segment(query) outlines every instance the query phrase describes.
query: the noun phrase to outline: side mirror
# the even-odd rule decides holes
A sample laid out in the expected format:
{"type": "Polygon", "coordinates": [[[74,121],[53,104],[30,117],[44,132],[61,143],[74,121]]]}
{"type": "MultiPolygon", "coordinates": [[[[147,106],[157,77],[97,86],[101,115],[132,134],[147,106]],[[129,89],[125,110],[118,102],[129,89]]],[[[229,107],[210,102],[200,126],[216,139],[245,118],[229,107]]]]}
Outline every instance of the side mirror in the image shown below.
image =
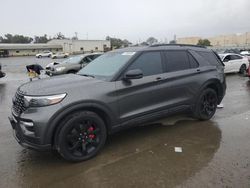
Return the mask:
{"type": "Polygon", "coordinates": [[[143,73],[142,70],[138,69],[133,69],[135,70],[130,70],[127,72],[126,72],[124,76],[124,80],[139,79],[143,77],[143,73]]]}

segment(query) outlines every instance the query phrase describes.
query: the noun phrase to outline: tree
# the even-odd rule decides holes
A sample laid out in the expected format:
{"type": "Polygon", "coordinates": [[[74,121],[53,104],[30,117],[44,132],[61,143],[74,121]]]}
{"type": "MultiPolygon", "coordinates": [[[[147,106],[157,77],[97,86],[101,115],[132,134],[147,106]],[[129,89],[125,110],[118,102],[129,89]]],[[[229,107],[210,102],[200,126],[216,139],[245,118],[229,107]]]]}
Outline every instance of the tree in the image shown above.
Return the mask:
{"type": "Polygon", "coordinates": [[[109,36],[108,37],[107,35],[106,40],[109,40],[111,43],[111,47],[117,49],[115,48],[127,47],[131,44],[133,44],[126,39],[123,40],[118,38],[113,38],[109,36]]]}
{"type": "Polygon", "coordinates": [[[55,39],[66,39],[66,38],[60,31],[59,34],[58,32],[54,38],[55,39]]]}
{"type": "Polygon", "coordinates": [[[157,39],[153,37],[149,37],[146,41],[146,44],[147,42],[150,46],[151,45],[158,42],[158,40],[157,39]]]}
{"type": "Polygon", "coordinates": [[[204,46],[211,46],[211,44],[209,40],[207,39],[200,39],[197,44],[197,45],[204,46]]]}
{"type": "Polygon", "coordinates": [[[34,40],[32,38],[27,36],[19,35],[5,34],[4,38],[2,37],[1,36],[0,42],[3,43],[30,43],[34,40]]]}
{"type": "Polygon", "coordinates": [[[148,43],[144,41],[145,42],[140,43],[141,46],[148,46],[149,44],[148,43]]]}
{"type": "Polygon", "coordinates": [[[168,43],[171,44],[176,44],[177,43],[176,40],[172,40],[168,43]]]}
{"type": "Polygon", "coordinates": [[[46,33],[44,36],[35,36],[34,39],[34,43],[47,43],[49,40],[47,37],[46,33]]]}

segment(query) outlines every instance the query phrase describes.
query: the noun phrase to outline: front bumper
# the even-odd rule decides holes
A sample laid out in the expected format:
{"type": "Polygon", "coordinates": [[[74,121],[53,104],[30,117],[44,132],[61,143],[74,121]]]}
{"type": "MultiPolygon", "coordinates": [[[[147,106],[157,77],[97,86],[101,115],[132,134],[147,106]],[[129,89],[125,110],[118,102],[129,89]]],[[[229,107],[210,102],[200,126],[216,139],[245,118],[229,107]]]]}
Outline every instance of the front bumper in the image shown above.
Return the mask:
{"type": "Polygon", "coordinates": [[[40,138],[35,136],[36,135],[28,134],[24,134],[25,131],[23,127],[22,129],[21,123],[23,122],[27,122],[26,120],[22,119],[19,118],[13,115],[10,118],[9,116],[9,120],[13,130],[13,134],[18,143],[22,146],[26,148],[28,148],[41,151],[46,151],[51,149],[51,145],[50,144],[44,145],[40,143],[40,138]]]}
{"type": "Polygon", "coordinates": [[[45,71],[45,72],[48,76],[52,76],[64,74],[64,72],[59,72],[48,70],[45,71]]]}

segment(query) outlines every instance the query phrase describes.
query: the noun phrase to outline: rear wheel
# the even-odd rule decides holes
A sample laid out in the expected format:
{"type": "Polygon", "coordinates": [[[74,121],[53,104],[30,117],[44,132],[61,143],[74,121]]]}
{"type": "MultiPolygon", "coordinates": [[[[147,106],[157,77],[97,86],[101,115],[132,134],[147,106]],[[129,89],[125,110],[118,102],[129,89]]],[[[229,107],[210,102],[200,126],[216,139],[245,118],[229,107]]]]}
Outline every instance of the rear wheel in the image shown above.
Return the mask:
{"type": "Polygon", "coordinates": [[[204,90],[203,90],[198,98],[197,103],[196,101],[195,107],[193,113],[195,118],[202,120],[208,120],[212,118],[216,111],[218,99],[217,98],[217,94],[214,89],[208,88],[204,90]]]}
{"type": "Polygon", "coordinates": [[[99,117],[96,113],[88,111],[80,112],[70,116],[61,129],[58,135],[56,147],[58,151],[64,159],[71,161],[77,162],[87,160],[95,156],[101,149],[104,145],[106,140],[107,134],[106,127],[103,120],[99,117]]]}
{"type": "Polygon", "coordinates": [[[242,64],[239,70],[239,73],[245,75],[247,71],[247,68],[245,64],[242,64]]]}

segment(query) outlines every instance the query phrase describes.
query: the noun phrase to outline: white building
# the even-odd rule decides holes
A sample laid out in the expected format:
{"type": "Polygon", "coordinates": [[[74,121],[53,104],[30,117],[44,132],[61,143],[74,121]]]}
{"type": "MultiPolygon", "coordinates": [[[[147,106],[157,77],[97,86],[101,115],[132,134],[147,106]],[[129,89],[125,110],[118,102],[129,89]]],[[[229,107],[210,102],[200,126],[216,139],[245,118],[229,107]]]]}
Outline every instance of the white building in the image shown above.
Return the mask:
{"type": "Polygon", "coordinates": [[[63,51],[72,54],[79,54],[93,52],[104,52],[109,50],[111,46],[110,41],[104,40],[76,40],[64,39],[60,40],[58,39],[54,39],[50,41],[49,40],[48,44],[59,45],[61,45],[63,49],[63,51]]]}
{"type": "Polygon", "coordinates": [[[5,54],[8,56],[29,56],[34,55],[41,52],[46,51],[50,51],[54,53],[59,52],[63,50],[61,45],[51,44],[46,44],[48,43],[42,44],[22,44],[4,43],[0,43],[0,52],[5,54]]]}

